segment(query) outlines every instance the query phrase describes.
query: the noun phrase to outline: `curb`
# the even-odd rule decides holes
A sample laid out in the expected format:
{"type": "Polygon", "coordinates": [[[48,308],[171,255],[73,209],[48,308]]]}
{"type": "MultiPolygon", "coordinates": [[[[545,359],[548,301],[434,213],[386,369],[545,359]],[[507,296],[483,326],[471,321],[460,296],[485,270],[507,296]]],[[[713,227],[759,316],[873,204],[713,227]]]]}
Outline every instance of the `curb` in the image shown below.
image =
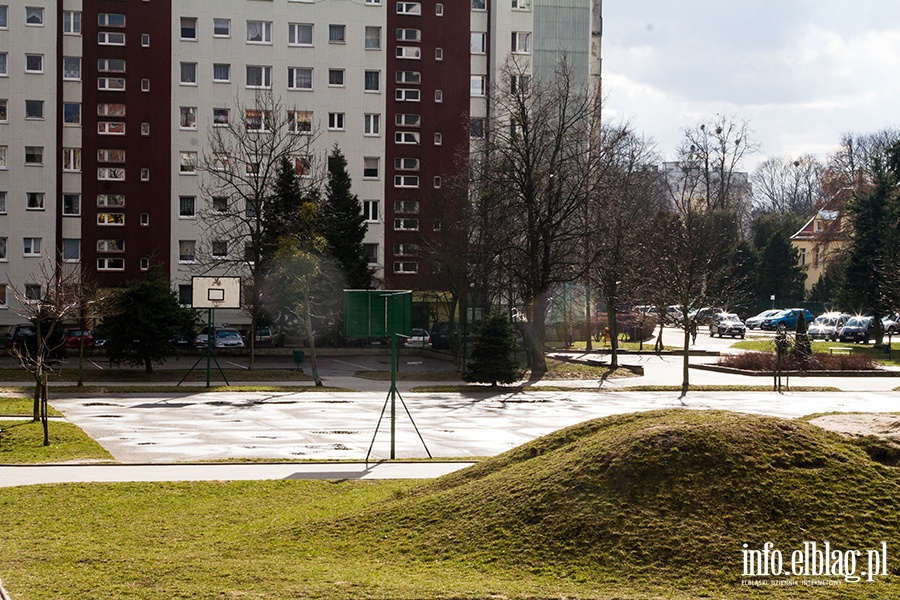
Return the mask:
{"type": "MultiPolygon", "coordinates": [[[[852,371],[817,371],[813,370],[807,371],[782,371],[780,375],[795,377],[865,377],[882,378],[886,377],[891,378],[900,377],[900,371],[871,370],[867,371],[856,370],[852,371]]],[[[753,371],[716,365],[692,364],[688,368],[724,373],[757,377],[774,377],[773,371],[753,371]]]]}

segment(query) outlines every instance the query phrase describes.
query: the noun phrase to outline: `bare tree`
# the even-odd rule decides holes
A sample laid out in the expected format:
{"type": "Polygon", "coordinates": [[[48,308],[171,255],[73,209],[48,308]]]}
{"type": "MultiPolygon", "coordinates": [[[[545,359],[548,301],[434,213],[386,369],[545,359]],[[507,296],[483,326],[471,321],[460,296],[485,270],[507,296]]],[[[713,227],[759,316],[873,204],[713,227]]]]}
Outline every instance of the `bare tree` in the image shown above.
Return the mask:
{"type": "Polygon", "coordinates": [[[794,160],[781,156],[768,158],[758,165],[751,177],[753,188],[754,210],[764,213],[788,213],[807,218],[823,203],[822,178],[825,167],[818,158],[810,154],[805,154],[794,160]]]}
{"type": "Polygon", "coordinates": [[[248,105],[235,98],[231,112],[236,117],[211,126],[208,133],[208,148],[202,155],[196,170],[205,175],[201,188],[209,203],[197,213],[205,225],[205,241],[197,255],[202,270],[243,276],[244,280],[243,306],[251,318],[250,340],[251,344],[250,367],[254,364],[254,345],[257,322],[263,309],[262,294],[264,275],[270,271],[277,248],[277,237],[274,232],[282,228],[285,215],[290,209],[275,191],[281,166],[287,161],[295,170],[308,192],[315,193],[321,181],[321,170],[315,164],[312,146],[318,137],[310,112],[287,108],[269,90],[256,93],[253,105],[248,105]]]}
{"type": "Polygon", "coordinates": [[[638,136],[628,126],[621,125],[604,128],[601,133],[600,150],[590,170],[597,176],[590,197],[590,223],[592,251],[589,267],[590,280],[606,299],[611,346],[610,368],[618,368],[618,315],[625,300],[633,297],[641,282],[639,275],[645,259],[642,253],[644,239],[654,214],[659,210],[659,180],[656,168],[652,167],[656,159],[652,146],[647,140],[638,136]]]}
{"type": "Polygon", "coordinates": [[[26,289],[19,289],[11,285],[12,294],[19,308],[18,313],[32,324],[34,330],[27,333],[13,345],[12,351],[22,366],[30,372],[35,382],[34,397],[34,420],[43,422],[43,446],[50,446],[48,412],[48,377],[53,367],[65,355],[63,321],[77,315],[81,299],[76,291],[79,287],[79,273],[75,271],[65,273],[52,262],[43,262],[26,289]],[[36,298],[29,290],[40,290],[40,296],[36,298]]]}
{"type": "Polygon", "coordinates": [[[839,149],[828,158],[828,186],[827,191],[829,196],[835,194],[842,188],[853,188],[858,190],[863,187],[872,185],[875,179],[878,161],[886,154],[889,148],[900,136],[900,130],[893,128],[888,128],[871,134],[846,133],[842,135],[839,149]]]}
{"type": "Polygon", "coordinates": [[[506,272],[524,304],[529,331],[533,374],[546,372],[544,349],[548,295],[555,285],[576,279],[583,269],[583,262],[573,249],[583,240],[583,205],[589,190],[590,175],[584,167],[589,149],[589,125],[593,107],[587,89],[578,89],[570,66],[564,58],[558,65],[552,78],[540,81],[532,80],[526,65],[510,61],[499,80],[509,83],[509,88],[494,90],[485,156],[475,159],[473,174],[481,179],[482,214],[488,215],[495,257],[506,272]]]}

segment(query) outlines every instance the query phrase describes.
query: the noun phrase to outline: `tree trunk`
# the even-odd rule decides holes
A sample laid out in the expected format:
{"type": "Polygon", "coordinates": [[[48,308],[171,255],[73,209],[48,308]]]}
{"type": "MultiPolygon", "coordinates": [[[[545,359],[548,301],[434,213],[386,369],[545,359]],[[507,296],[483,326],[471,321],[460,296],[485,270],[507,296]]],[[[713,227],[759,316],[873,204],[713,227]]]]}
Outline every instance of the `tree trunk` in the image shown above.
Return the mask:
{"type": "Polygon", "coordinates": [[[311,371],[314,378],[315,386],[323,386],[323,382],[319,376],[317,369],[317,361],[315,345],[315,339],[312,324],[312,319],[308,289],[304,289],[303,294],[304,298],[305,325],[307,337],[309,341],[310,355],[310,361],[311,371]]]}
{"type": "Polygon", "coordinates": [[[586,342],[586,351],[590,352],[592,349],[592,314],[590,298],[590,285],[586,281],[585,286],[585,320],[586,342]]]}
{"type": "Polygon", "coordinates": [[[39,374],[35,371],[35,385],[33,399],[33,422],[38,422],[41,418],[40,414],[41,408],[41,383],[39,374]]]}
{"type": "Polygon", "coordinates": [[[44,370],[41,375],[41,417],[43,432],[43,446],[50,446],[49,431],[48,408],[48,386],[47,375],[44,370]]]}
{"type": "Polygon", "coordinates": [[[531,344],[532,356],[532,363],[531,367],[533,380],[535,374],[541,375],[547,372],[546,358],[544,352],[546,333],[546,301],[543,297],[539,297],[532,302],[532,308],[530,316],[529,314],[532,334],[531,344]]]}
{"type": "Polygon", "coordinates": [[[618,339],[617,316],[617,308],[614,302],[608,300],[607,307],[607,317],[610,336],[610,369],[614,370],[618,368],[618,339]]]}
{"type": "Polygon", "coordinates": [[[144,359],[145,365],[145,373],[149,374],[153,374],[153,370],[152,361],[148,358],[144,359]]]}
{"type": "Polygon", "coordinates": [[[685,397],[687,395],[689,388],[689,351],[691,339],[691,332],[689,328],[685,328],[684,333],[683,358],[683,379],[681,393],[681,397],[685,397]]]}

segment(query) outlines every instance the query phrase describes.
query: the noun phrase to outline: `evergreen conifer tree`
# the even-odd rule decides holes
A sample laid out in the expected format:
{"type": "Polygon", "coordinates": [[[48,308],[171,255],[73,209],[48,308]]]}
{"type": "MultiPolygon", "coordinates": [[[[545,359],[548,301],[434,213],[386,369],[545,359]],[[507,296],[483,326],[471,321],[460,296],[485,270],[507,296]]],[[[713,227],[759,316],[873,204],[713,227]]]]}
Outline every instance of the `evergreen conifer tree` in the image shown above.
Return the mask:
{"type": "Polygon", "coordinates": [[[324,203],[322,209],[321,232],[327,241],[329,253],[333,256],[345,278],[345,286],[354,289],[366,289],[371,287],[371,272],[363,244],[366,228],[365,219],[359,199],[351,190],[351,179],[347,170],[347,161],[337,144],[328,158],[328,180],[324,203]]]}
{"type": "Polygon", "coordinates": [[[498,382],[506,384],[515,382],[522,376],[517,365],[511,358],[513,353],[515,340],[512,328],[506,317],[500,313],[495,313],[482,323],[474,337],[471,359],[467,364],[463,377],[464,381],[490,383],[495,386],[498,382]]]}

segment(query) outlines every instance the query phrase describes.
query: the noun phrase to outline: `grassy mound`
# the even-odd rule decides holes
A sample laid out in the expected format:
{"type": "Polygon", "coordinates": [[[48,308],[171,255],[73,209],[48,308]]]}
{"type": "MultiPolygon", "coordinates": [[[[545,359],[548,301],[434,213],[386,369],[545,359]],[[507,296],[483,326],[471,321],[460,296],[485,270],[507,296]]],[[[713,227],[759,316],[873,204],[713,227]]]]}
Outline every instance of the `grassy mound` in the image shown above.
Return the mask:
{"type": "Polygon", "coordinates": [[[894,468],[877,463],[862,449],[835,434],[803,422],[717,411],[670,410],[623,415],[595,420],[546,436],[467,470],[447,476],[341,524],[352,535],[369,540],[375,552],[402,553],[426,561],[458,560],[487,569],[525,566],[537,571],[548,568],[621,577],[683,577],[730,585],[741,579],[742,543],[758,549],[768,540],[787,552],[803,548],[803,541],[830,542],[833,548],[866,550],[898,539],[900,528],[900,481],[894,468]]]}

